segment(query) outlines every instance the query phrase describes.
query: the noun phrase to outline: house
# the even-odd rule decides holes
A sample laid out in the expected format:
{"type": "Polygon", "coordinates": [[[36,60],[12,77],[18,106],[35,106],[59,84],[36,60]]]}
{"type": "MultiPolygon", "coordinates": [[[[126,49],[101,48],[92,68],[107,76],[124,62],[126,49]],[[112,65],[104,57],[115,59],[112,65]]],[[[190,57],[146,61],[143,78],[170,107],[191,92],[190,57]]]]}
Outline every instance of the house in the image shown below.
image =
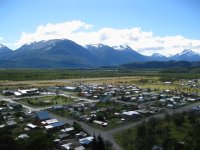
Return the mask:
{"type": "Polygon", "coordinates": [[[61,139],[61,140],[66,138],[70,136],[68,135],[70,134],[62,133],[58,135],[58,138],[61,139]]]}
{"type": "Polygon", "coordinates": [[[69,143],[61,145],[61,149],[66,150],[71,150],[72,146],[72,143],[69,143]]]}
{"type": "Polygon", "coordinates": [[[62,88],[64,89],[62,90],[67,91],[71,91],[71,92],[75,91],[76,87],[68,86],[66,86],[62,88]]]}
{"type": "Polygon", "coordinates": [[[87,135],[87,133],[81,132],[76,134],[75,133],[75,138],[78,139],[85,138],[87,135]]]}
{"type": "Polygon", "coordinates": [[[163,147],[159,145],[154,145],[152,148],[152,150],[163,150],[163,147]]]}
{"type": "Polygon", "coordinates": [[[91,137],[87,137],[85,138],[79,139],[79,142],[84,145],[87,145],[91,143],[94,138],[95,137],[89,136],[91,137]]]}
{"type": "Polygon", "coordinates": [[[18,125],[17,124],[14,120],[8,120],[10,121],[6,121],[6,126],[9,128],[14,128],[18,125]]]}
{"type": "Polygon", "coordinates": [[[14,91],[9,90],[5,90],[1,93],[5,96],[7,96],[14,95],[14,91]]]}
{"type": "Polygon", "coordinates": [[[164,84],[171,84],[173,83],[169,81],[165,81],[167,82],[164,82],[164,84]]]}
{"type": "Polygon", "coordinates": [[[26,134],[21,134],[16,138],[19,139],[25,139],[30,137],[26,134]]]}
{"type": "Polygon", "coordinates": [[[17,103],[10,103],[8,104],[11,109],[16,110],[21,110],[22,109],[22,105],[17,103]]]}
{"type": "Polygon", "coordinates": [[[104,127],[107,127],[108,123],[106,122],[101,121],[97,120],[94,120],[93,123],[100,125],[104,127]]]}
{"type": "Polygon", "coordinates": [[[38,126],[34,125],[35,124],[28,123],[26,126],[30,129],[32,130],[37,129],[38,129],[38,126]]]}
{"type": "Polygon", "coordinates": [[[128,112],[123,112],[122,114],[122,118],[125,118],[126,120],[129,119],[136,119],[140,117],[140,113],[136,111],[126,111],[128,112]]]}
{"type": "Polygon", "coordinates": [[[74,131],[74,127],[69,127],[71,128],[66,128],[61,130],[62,133],[66,133],[67,132],[68,133],[72,131],[74,131]]]}
{"type": "Polygon", "coordinates": [[[30,88],[32,89],[28,89],[22,90],[18,89],[18,91],[14,92],[14,94],[16,97],[25,96],[38,95],[39,93],[38,89],[36,88],[30,88]]]}
{"type": "Polygon", "coordinates": [[[82,146],[77,146],[79,147],[75,147],[74,150],[84,150],[86,149],[82,146]]]}
{"type": "Polygon", "coordinates": [[[45,126],[45,129],[49,130],[50,129],[55,129],[62,128],[65,124],[62,122],[55,122],[57,123],[53,123],[45,126]]]}
{"type": "Polygon", "coordinates": [[[58,106],[53,106],[52,109],[55,110],[63,110],[64,108],[64,106],[60,105],[56,105],[58,106]]]}
{"type": "Polygon", "coordinates": [[[44,121],[50,119],[51,119],[51,117],[47,111],[39,111],[41,112],[36,112],[36,118],[39,122],[44,121]]]}

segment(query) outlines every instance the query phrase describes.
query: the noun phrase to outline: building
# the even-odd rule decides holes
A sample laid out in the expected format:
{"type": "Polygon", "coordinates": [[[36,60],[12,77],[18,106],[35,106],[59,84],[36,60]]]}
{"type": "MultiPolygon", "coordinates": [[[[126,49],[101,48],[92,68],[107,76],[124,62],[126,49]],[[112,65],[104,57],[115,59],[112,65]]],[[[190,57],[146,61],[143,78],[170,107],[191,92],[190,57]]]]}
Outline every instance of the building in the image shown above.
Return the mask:
{"type": "Polygon", "coordinates": [[[40,122],[43,121],[51,119],[51,117],[47,111],[39,111],[41,112],[37,112],[36,115],[36,120],[40,122]]]}
{"type": "Polygon", "coordinates": [[[32,89],[28,89],[22,90],[18,89],[18,91],[14,92],[14,94],[16,97],[25,96],[37,95],[41,94],[40,93],[37,88],[30,88],[32,89]]]}
{"type": "Polygon", "coordinates": [[[126,111],[128,112],[123,112],[122,115],[122,117],[126,119],[126,120],[129,119],[136,119],[140,117],[141,116],[139,112],[135,111],[126,111]]]}
{"type": "Polygon", "coordinates": [[[21,110],[22,109],[22,105],[17,103],[9,103],[8,105],[10,106],[8,107],[14,110],[21,110]]]}

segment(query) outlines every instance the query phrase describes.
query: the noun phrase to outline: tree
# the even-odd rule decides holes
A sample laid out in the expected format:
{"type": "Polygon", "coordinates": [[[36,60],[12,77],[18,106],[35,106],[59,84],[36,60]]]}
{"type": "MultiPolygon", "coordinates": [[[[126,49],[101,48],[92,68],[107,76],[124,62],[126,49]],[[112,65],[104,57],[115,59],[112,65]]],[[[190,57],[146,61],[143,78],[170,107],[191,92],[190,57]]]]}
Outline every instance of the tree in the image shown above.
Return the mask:
{"type": "Polygon", "coordinates": [[[96,150],[97,148],[97,140],[95,135],[93,135],[92,146],[92,150],[96,150]]]}
{"type": "Polygon", "coordinates": [[[49,134],[44,133],[40,131],[37,131],[33,132],[27,140],[26,144],[26,148],[24,149],[33,150],[48,150],[52,149],[53,145],[52,144],[52,140],[53,140],[49,134]]]}
{"type": "Polygon", "coordinates": [[[1,129],[0,132],[0,149],[3,150],[20,150],[18,147],[18,146],[12,135],[12,134],[9,130],[5,129],[1,129]]]}
{"type": "Polygon", "coordinates": [[[143,122],[137,126],[136,129],[136,136],[137,138],[141,138],[146,136],[146,131],[147,133],[146,129],[147,131],[146,126],[146,122],[143,122]]]}
{"type": "Polygon", "coordinates": [[[148,126],[150,130],[148,131],[152,130],[152,131],[155,136],[156,132],[156,128],[159,122],[159,120],[154,117],[151,117],[148,121],[148,126]]]}
{"type": "Polygon", "coordinates": [[[105,121],[105,117],[104,113],[100,112],[98,113],[97,114],[97,120],[101,121],[105,121]]]}
{"type": "Polygon", "coordinates": [[[165,120],[166,122],[167,120],[167,124],[169,127],[169,124],[172,118],[171,117],[168,113],[166,113],[164,118],[165,120]]]}
{"type": "Polygon", "coordinates": [[[169,150],[179,150],[178,145],[178,143],[176,139],[174,138],[168,138],[170,139],[166,139],[163,144],[164,149],[169,150]]]}
{"type": "Polygon", "coordinates": [[[192,131],[189,131],[187,136],[185,138],[186,143],[190,146],[191,149],[195,150],[199,150],[200,148],[200,125],[197,123],[196,123],[191,130],[192,131]]]}
{"type": "Polygon", "coordinates": [[[194,125],[196,121],[196,113],[194,112],[188,112],[188,119],[190,123],[190,124],[194,125]]]}
{"type": "Polygon", "coordinates": [[[97,146],[98,147],[97,150],[105,150],[104,140],[103,139],[100,135],[99,133],[97,146]]]}
{"type": "Polygon", "coordinates": [[[76,132],[79,132],[83,130],[80,124],[78,124],[75,120],[73,123],[73,126],[76,132]]]}
{"type": "Polygon", "coordinates": [[[92,146],[92,150],[105,150],[105,144],[103,139],[99,134],[97,139],[95,135],[93,135],[94,139],[93,137],[92,146]]]}
{"type": "Polygon", "coordinates": [[[179,127],[182,126],[182,125],[185,121],[184,114],[177,113],[173,115],[173,120],[175,125],[179,127]]]}

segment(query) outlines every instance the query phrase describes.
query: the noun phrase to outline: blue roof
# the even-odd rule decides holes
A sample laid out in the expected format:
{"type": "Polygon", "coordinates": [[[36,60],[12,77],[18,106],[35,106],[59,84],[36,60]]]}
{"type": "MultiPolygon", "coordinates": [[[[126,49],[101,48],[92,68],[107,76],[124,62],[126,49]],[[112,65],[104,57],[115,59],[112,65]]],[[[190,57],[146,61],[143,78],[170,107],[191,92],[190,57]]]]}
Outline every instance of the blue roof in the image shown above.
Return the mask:
{"type": "Polygon", "coordinates": [[[50,124],[54,127],[59,127],[64,125],[64,123],[62,122],[57,122],[52,124],[50,124]]]}
{"type": "Polygon", "coordinates": [[[46,120],[51,118],[48,112],[44,111],[39,111],[41,112],[37,112],[36,115],[40,120],[46,120]]]}

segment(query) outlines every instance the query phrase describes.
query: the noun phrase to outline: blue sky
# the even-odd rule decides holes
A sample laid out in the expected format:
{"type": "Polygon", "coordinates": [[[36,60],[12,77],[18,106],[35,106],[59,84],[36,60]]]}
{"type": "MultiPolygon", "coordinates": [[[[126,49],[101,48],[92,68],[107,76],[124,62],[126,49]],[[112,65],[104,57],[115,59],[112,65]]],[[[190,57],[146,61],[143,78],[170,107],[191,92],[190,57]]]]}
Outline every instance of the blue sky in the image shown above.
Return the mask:
{"type": "MultiPolygon", "coordinates": [[[[76,36],[71,34],[71,32],[67,35],[59,31],[60,38],[71,38],[82,45],[92,43],[103,43],[111,46],[118,43],[123,44],[127,44],[139,51],[148,54],[162,50],[164,54],[172,54],[173,49],[177,48],[176,52],[178,52],[184,48],[191,48],[198,52],[200,48],[200,30],[199,32],[200,24],[200,0],[0,0],[0,16],[1,20],[0,27],[0,43],[4,44],[14,49],[27,42],[31,42],[49,38],[36,34],[38,27],[42,26],[44,30],[47,28],[47,24],[51,24],[52,28],[59,28],[53,25],[74,22],[72,21],[77,21],[79,25],[75,32],[85,32],[84,38],[89,37],[93,34],[93,36],[102,37],[102,33],[107,38],[111,38],[106,40],[99,40],[86,42],[79,39],[76,40],[76,36]],[[133,30],[133,34],[138,34],[139,39],[142,39],[138,42],[134,40],[130,41],[126,39],[116,39],[115,42],[113,37],[109,37],[116,29],[120,33],[114,36],[127,35],[122,33],[127,30],[135,29],[139,29],[137,31],[133,30]],[[168,43],[175,39],[180,42],[179,46],[168,43]],[[153,45],[148,43],[158,41],[161,40],[162,44],[164,39],[165,45],[162,45],[158,43],[153,45]],[[84,25],[80,25],[80,22],[92,26],[86,29],[84,25]],[[141,46],[142,40],[144,45],[147,44],[147,47],[141,46]],[[109,28],[110,30],[105,31],[105,28],[109,28]],[[146,42],[144,41],[148,38],[150,39],[146,42]],[[187,40],[188,44],[184,45],[184,44],[187,40]],[[150,38],[155,40],[151,42],[150,38]],[[113,32],[109,31],[113,28],[113,32]],[[92,33],[89,35],[86,33],[92,33]]],[[[52,34],[50,38],[54,38],[52,34]]],[[[55,38],[59,38],[59,36],[55,36],[55,38]]]]}

